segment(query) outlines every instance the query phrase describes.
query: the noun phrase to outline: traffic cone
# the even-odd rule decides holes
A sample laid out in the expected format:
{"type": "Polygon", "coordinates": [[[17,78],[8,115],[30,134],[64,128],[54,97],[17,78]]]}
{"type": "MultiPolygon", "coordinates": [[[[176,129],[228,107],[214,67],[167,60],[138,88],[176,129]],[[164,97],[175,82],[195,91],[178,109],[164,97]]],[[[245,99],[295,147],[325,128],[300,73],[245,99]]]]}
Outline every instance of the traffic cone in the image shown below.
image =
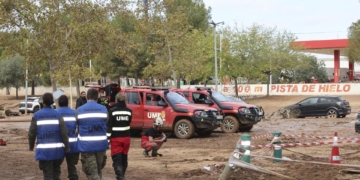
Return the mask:
{"type": "Polygon", "coordinates": [[[335,164],[340,164],[340,156],[339,152],[338,141],[337,132],[334,133],[333,143],[331,155],[330,159],[330,163],[335,164]]]}

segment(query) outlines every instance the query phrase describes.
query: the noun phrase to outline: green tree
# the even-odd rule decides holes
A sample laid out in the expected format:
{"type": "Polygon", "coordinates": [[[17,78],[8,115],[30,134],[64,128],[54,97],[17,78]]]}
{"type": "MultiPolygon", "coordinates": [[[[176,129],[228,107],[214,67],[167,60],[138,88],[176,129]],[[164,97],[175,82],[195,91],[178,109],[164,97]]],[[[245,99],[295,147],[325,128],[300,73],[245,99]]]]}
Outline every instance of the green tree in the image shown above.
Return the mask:
{"type": "Polygon", "coordinates": [[[166,9],[167,13],[171,13],[176,12],[179,7],[183,7],[185,8],[184,12],[187,20],[187,24],[189,24],[191,28],[189,29],[191,30],[195,29],[203,32],[207,31],[209,27],[209,23],[211,19],[211,7],[206,7],[204,2],[202,1],[204,0],[178,0],[172,1],[174,0],[167,0],[172,2],[171,3],[167,3],[165,4],[170,4],[172,6],[167,6],[166,9]]]}
{"type": "MultiPolygon", "coordinates": [[[[64,67],[70,67],[73,65],[84,67],[89,60],[96,57],[103,49],[104,38],[109,30],[108,25],[109,10],[105,1],[94,1],[60,0],[47,0],[37,1],[19,0],[17,1],[3,0],[0,3],[0,17],[4,22],[0,24],[0,29],[7,32],[6,36],[1,39],[6,46],[6,51],[11,54],[15,52],[25,56],[29,66],[35,66],[47,60],[53,92],[57,89],[57,78],[65,77],[59,75],[63,74],[64,67]]],[[[74,75],[83,78],[82,71],[74,71],[74,75]]]]}
{"type": "Polygon", "coordinates": [[[348,35],[349,47],[347,53],[347,54],[349,61],[356,62],[360,62],[360,20],[356,21],[358,22],[351,23],[353,24],[348,28],[348,35]]]}
{"type": "MultiPolygon", "coordinates": [[[[263,26],[254,24],[253,26],[243,29],[226,27],[224,31],[224,52],[220,55],[223,59],[222,69],[220,73],[223,76],[227,76],[235,80],[235,84],[237,89],[237,78],[240,77],[246,78],[250,82],[254,83],[263,81],[270,76],[271,72],[279,72],[295,66],[301,62],[301,53],[292,48],[290,44],[295,40],[295,36],[289,32],[285,31],[279,31],[275,28],[270,28],[263,26]]],[[[238,91],[236,88],[236,96],[238,91]]]]}
{"type": "Polygon", "coordinates": [[[18,92],[19,88],[24,86],[25,82],[24,67],[24,57],[20,56],[21,55],[16,55],[1,61],[0,64],[0,88],[6,87],[7,88],[14,87],[16,90],[16,99],[18,99],[18,92]]]}
{"type": "Polygon", "coordinates": [[[95,60],[95,70],[103,76],[109,77],[113,79],[123,76],[136,78],[142,77],[144,68],[149,64],[149,58],[151,58],[149,51],[150,44],[147,36],[147,32],[140,32],[145,29],[144,27],[145,23],[144,19],[147,19],[139,12],[144,12],[144,8],[141,4],[137,4],[137,8],[135,10],[127,6],[116,12],[110,22],[112,30],[108,35],[108,42],[110,43],[105,44],[106,50],[99,56],[95,60]]]}
{"type": "Polygon", "coordinates": [[[214,38],[212,34],[208,35],[200,31],[195,29],[187,34],[180,43],[179,45],[183,47],[182,51],[178,57],[182,60],[178,62],[182,64],[177,65],[177,70],[179,71],[179,75],[183,78],[188,82],[190,82],[193,80],[199,80],[203,82],[207,82],[206,81],[214,72],[214,61],[213,40],[214,38]]]}
{"type": "Polygon", "coordinates": [[[321,83],[329,82],[327,81],[329,80],[325,70],[325,65],[323,61],[319,62],[318,62],[316,57],[312,56],[306,56],[303,59],[304,64],[308,64],[305,66],[299,66],[295,69],[294,74],[294,78],[295,82],[311,82],[312,77],[313,78],[315,78],[321,83]]]}

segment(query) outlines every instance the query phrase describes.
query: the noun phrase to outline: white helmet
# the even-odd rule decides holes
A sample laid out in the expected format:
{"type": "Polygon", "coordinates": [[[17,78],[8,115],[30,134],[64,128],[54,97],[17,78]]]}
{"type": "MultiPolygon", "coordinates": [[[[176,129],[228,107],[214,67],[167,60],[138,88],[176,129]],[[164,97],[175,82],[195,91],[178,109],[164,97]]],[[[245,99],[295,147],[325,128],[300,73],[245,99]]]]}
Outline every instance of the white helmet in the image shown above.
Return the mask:
{"type": "Polygon", "coordinates": [[[163,126],[163,121],[161,117],[157,117],[155,118],[154,119],[154,125],[161,127],[163,126]]]}

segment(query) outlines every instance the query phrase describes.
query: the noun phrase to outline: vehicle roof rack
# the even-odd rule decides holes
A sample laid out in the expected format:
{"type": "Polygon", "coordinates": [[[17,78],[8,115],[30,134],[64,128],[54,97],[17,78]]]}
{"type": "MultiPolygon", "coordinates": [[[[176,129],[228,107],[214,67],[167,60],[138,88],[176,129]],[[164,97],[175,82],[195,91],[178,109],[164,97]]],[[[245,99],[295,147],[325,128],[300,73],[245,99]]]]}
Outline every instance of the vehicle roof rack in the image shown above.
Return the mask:
{"type": "Polygon", "coordinates": [[[211,88],[209,87],[204,87],[206,86],[202,87],[194,87],[198,90],[211,90],[211,88]]]}
{"type": "Polygon", "coordinates": [[[149,88],[153,91],[160,90],[169,90],[169,87],[155,87],[153,86],[149,88]]]}
{"type": "Polygon", "coordinates": [[[150,89],[150,86],[133,86],[133,89],[150,89]]]}

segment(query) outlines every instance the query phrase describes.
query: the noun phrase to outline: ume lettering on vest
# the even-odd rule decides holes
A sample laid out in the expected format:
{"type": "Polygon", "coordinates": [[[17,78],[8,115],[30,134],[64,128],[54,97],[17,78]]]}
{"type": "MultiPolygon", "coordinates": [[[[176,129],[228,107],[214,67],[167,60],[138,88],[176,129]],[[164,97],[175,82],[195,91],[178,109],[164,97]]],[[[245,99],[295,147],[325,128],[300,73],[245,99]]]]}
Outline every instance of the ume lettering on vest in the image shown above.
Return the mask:
{"type": "Polygon", "coordinates": [[[100,132],[104,131],[103,127],[99,125],[95,125],[93,126],[89,126],[88,129],[89,132],[99,132],[100,130],[100,132]]]}
{"type": "Polygon", "coordinates": [[[51,132],[52,133],[47,133],[39,134],[38,138],[40,139],[44,139],[53,138],[56,136],[55,133],[51,132]]]}
{"type": "Polygon", "coordinates": [[[129,117],[127,116],[117,116],[116,119],[118,121],[128,121],[129,119],[129,117]]]}

